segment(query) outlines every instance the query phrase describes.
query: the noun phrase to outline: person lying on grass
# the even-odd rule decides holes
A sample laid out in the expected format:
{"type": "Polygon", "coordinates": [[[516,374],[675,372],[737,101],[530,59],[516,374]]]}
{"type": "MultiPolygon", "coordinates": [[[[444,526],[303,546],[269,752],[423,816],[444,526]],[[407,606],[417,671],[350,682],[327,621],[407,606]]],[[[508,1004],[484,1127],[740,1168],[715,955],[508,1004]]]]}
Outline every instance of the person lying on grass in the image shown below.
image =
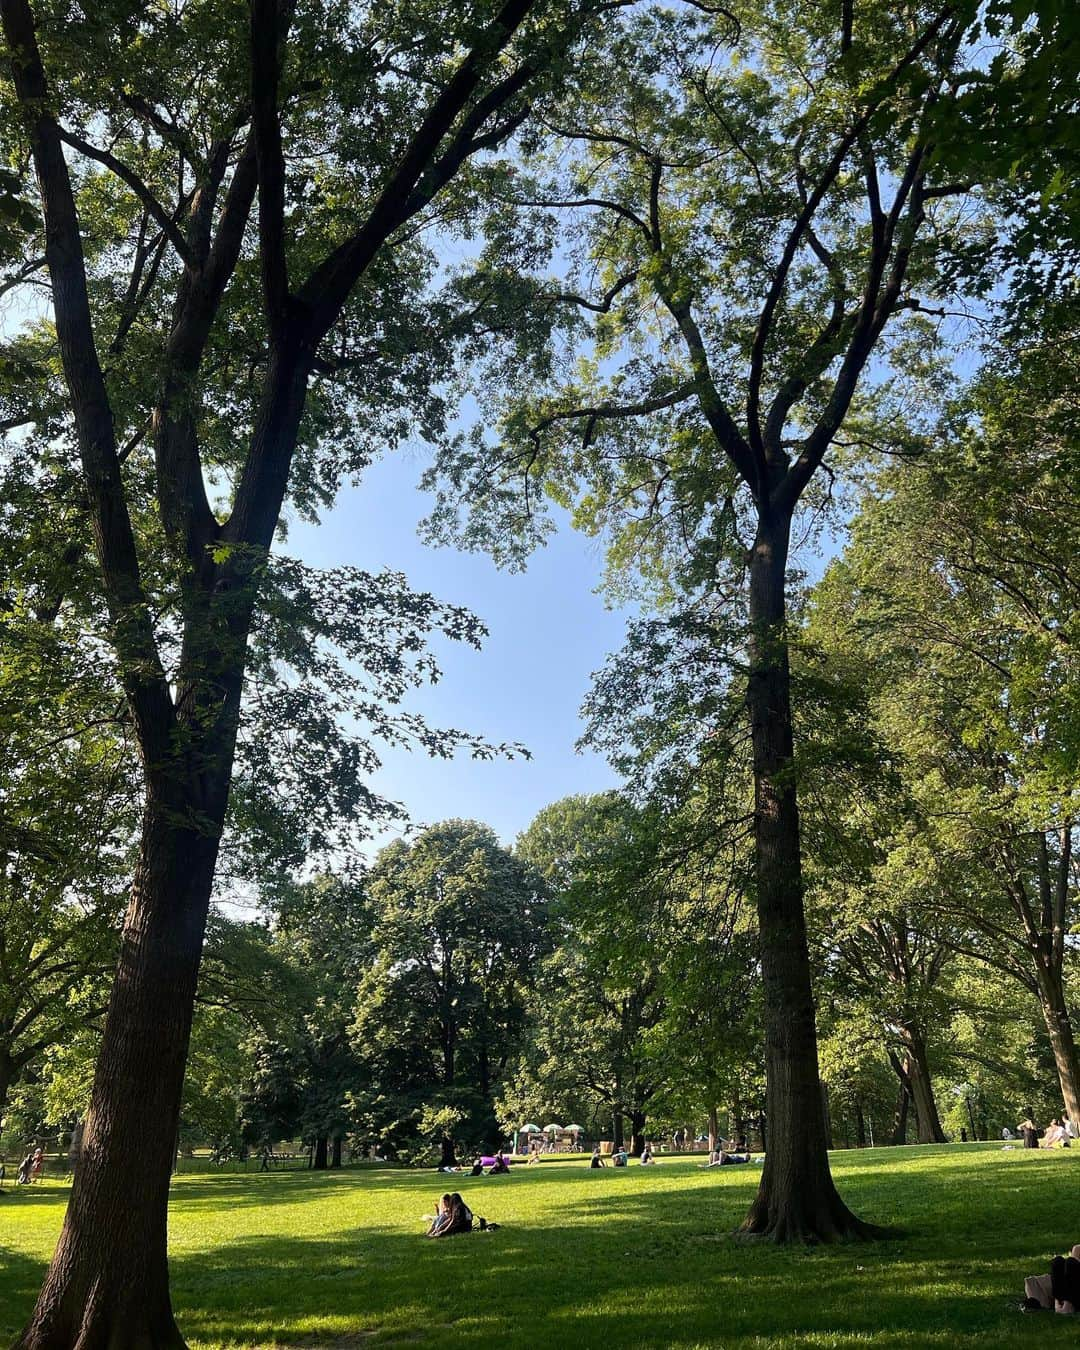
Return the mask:
{"type": "Polygon", "coordinates": [[[1055,1256],[1051,1262],[1049,1274],[1027,1277],[1024,1282],[1025,1296],[1023,1309],[1033,1311],[1043,1309],[1063,1314],[1074,1314],[1080,1306],[1080,1243],[1072,1247],[1069,1257],[1055,1256]]]}
{"type": "Polygon", "coordinates": [[[743,1164],[748,1164],[750,1160],[749,1154],[738,1153],[725,1150],[723,1147],[710,1153],[708,1162],[699,1166],[709,1168],[719,1166],[743,1164]]]}

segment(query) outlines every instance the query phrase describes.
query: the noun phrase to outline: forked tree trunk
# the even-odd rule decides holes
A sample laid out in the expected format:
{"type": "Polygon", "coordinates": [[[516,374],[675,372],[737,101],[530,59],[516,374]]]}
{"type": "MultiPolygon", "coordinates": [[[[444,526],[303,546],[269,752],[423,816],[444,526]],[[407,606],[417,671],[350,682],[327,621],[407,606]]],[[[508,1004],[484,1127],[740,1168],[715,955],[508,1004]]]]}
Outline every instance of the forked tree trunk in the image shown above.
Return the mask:
{"type": "Polygon", "coordinates": [[[785,586],[790,517],[770,517],[765,507],[750,559],[750,665],[747,699],[751,727],[755,789],[755,862],[764,1009],[767,1088],[768,1145],[759,1191],[740,1231],[780,1242],[828,1241],[872,1234],[873,1230],[856,1219],[839,1197],[830,1175],[818,1066],[815,1014],[804,913],[799,821],[794,772],[785,586]]]}
{"type": "Polygon", "coordinates": [[[920,1144],[944,1143],[945,1139],[935,1102],[924,1036],[917,1026],[909,1024],[901,1029],[901,1039],[905,1048],[905,1066],[917,1122],[917,1139],[920,1144]]]}
{"type": "MultiPolygon", "coordinates": [[[[122,938],[77,1170],[62,1232],[30,1323],[16,1343],[15,1350],[173,1350],[185,1345],[171,1313],[167,1258],[167,1203],[193,1006],[218,843],[212,820],[202,834],[177,825],[176,796],[192,785],[173,782],[160,790],[151,785],[144,817],[142,843],[122,938]]],[[[207,815],[224,815],[220,793],[207,815]]]]}

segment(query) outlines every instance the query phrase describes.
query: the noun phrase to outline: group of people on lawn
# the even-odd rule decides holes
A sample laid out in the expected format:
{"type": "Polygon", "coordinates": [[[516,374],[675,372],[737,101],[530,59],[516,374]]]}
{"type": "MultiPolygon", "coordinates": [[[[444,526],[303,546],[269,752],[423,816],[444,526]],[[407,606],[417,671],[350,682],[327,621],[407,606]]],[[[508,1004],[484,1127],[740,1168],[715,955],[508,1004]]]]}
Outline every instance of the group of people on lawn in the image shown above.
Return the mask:
{"type": "MultiPolygon", "coordinates": [[[[613,1167],[624,1167],[628,1165],[629,1155],[625,1147],[621,1145],[610,1156],[613,1167]]],[[[589,1166],[595,1168],[607,1167],[607,1162],[598,1144],[594,1149],[591,1156],[589,1166]]],[[[640,1165],[645,1166],[654,1165],[655,1161],[650,1144],[645,1144],[639,1159],[640,1165]]]]}
{"type": "MultiPolygon", "coordinates": [[[[1024,1147],[1028,1149],[1042,1148],[1046,1149],[1070,1147],[1073,1140],[1078,1138],[1077,1128],[1067,1114],[1061,1118],[1053,1118],[1045,1131],[1041,1131],[1034,1121],[1033,1113],[1029,1111],[1026,1117],[1016,1126],[1017,1134],[1022,1138],[1024,1147]]],[[[1013,1138],[1011,1132],[1006,1128],[1002,1133],[1002,1138],[1013,1138]]]]}

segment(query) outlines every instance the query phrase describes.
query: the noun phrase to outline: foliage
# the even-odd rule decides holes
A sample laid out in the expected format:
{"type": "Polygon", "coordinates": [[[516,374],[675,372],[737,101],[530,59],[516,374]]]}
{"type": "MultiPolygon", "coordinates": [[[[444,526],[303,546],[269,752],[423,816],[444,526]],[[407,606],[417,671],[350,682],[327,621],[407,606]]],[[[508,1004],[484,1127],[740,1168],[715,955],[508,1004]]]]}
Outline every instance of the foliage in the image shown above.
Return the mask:
{"type": "MultiPolygon", "coordinates": [[[[371,962],[360,978],[351,1033],[354,1053],[372,1086],[354,1094],[363,1135],[400,1145],[416,1134],[421,1120],[461,1121],[460,1136],[470,1147],[499,1141],[492,1099],[526,1030],[534,965],[548,944],[546,891],[542,878],[528,865],[501,848],[491,830],[474,822],[448,821],[382,849],[371,871],[368,890],[373,916],[371,962]]],[[[456,1134],[443,1135],[444,1156],[450,1155],[456,1134]]]]}

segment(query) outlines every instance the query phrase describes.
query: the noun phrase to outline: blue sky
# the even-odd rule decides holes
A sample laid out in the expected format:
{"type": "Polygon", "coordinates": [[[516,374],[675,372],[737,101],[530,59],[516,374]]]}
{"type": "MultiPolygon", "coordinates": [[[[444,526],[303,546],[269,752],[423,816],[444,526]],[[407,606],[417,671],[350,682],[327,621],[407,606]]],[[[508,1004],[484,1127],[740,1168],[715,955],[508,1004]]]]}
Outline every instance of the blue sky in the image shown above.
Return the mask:
{"type": "Polygon", "coordinates": [[[535,554],[526,573],[499,572],[488,557],[422,544],[415,529],[430,500],[415,487],[425,464],[420,454],[397,453],[373,465],[359,487],[344,489],[335,507],[317,527],[294,521],[282,550],[314,566],[352,565],[372,570],[388,567],[403,571],[415,589],[431,591],[441,600],[467,606],[485,622],[490,634],[481,652],[445,641],[435,645],[444,677],[438,685],[418,692],[409,703],[433,724],[463,728],[493,740],[524,743],[533,757],[511,761],[432,760],[421,752],[385,751],[383,768],[372,784],[376,790],[404,804],[413,823],[428,823],[454,816],[486,821],[509,844],[543,806],[570,793],[602,790],[617,781],[602,758],[573,750],[581,729],[578,711],[594,670],[622,643],[628,611],[612,612],[595,592],[602,568],[598,545],[566,527],[535,554]]]}

